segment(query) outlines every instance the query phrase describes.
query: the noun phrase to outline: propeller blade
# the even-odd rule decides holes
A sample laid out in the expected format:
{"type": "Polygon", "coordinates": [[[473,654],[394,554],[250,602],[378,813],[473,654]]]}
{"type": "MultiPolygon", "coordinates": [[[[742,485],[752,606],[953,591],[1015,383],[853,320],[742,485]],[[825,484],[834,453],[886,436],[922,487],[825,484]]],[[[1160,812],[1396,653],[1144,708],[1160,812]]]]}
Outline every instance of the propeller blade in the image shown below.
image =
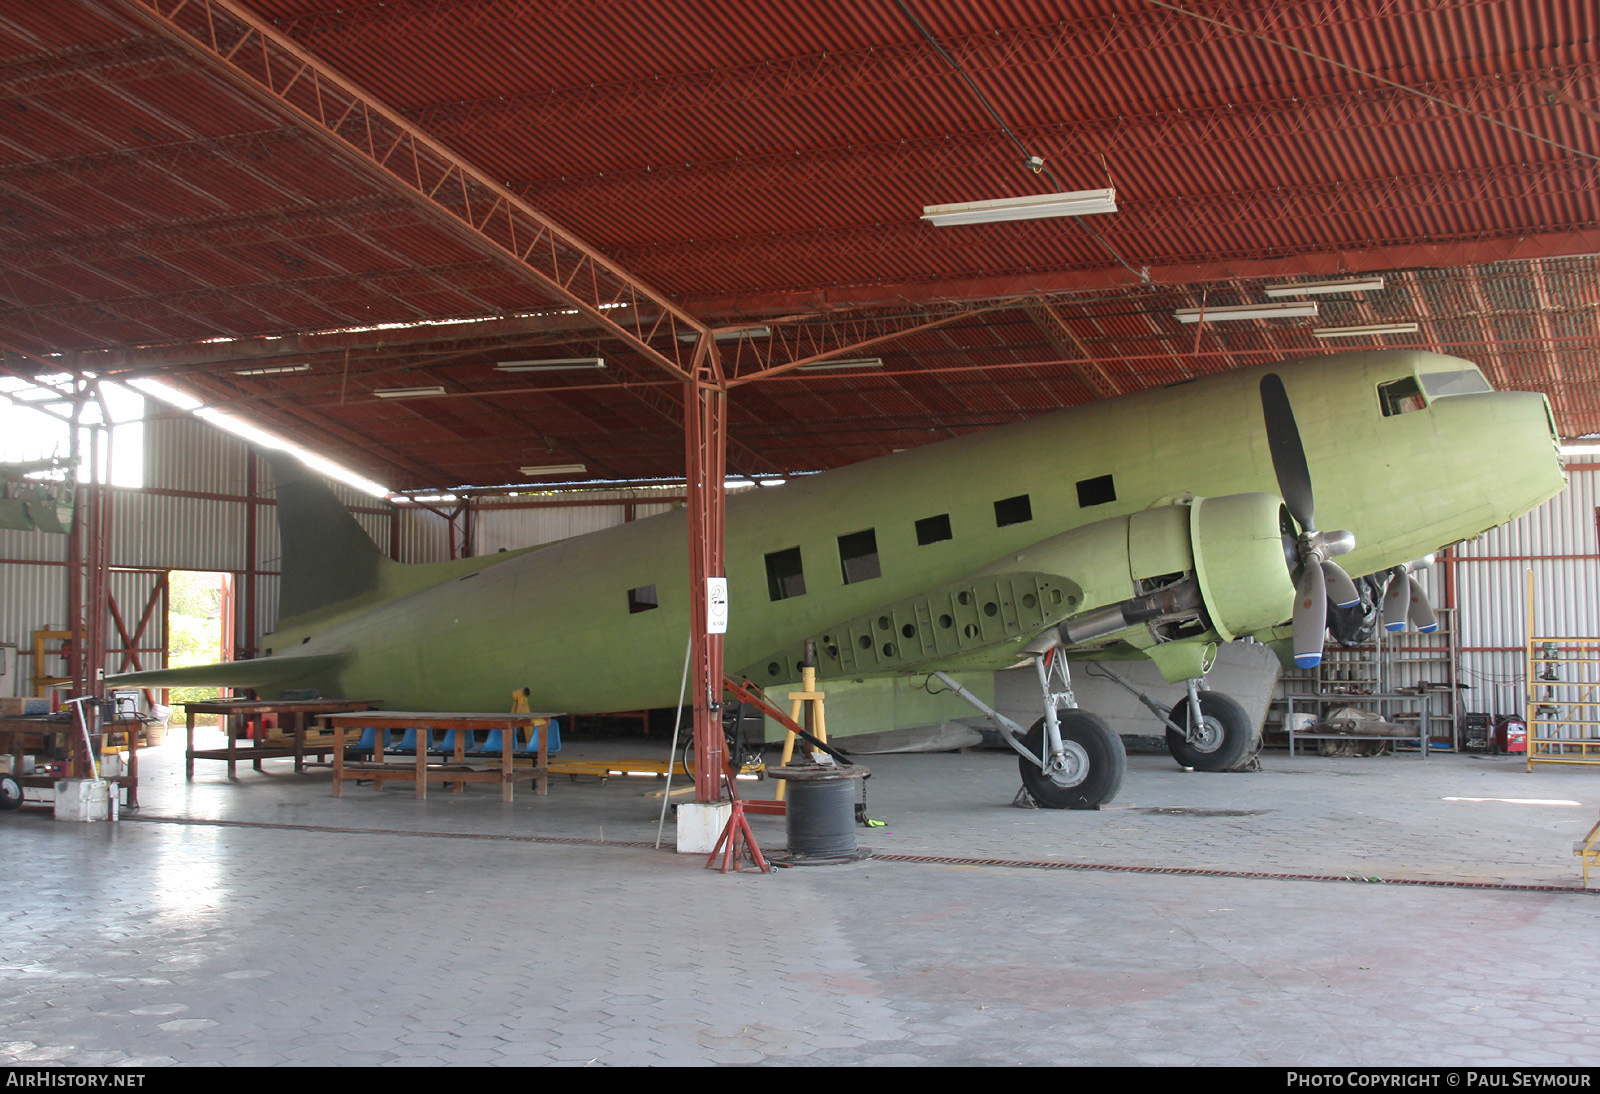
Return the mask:
{"type": "Polygon", "coordinates": [[[1408,575],[1407,579],[1409,595],[1408,618],[1415,629],[1422,633],[1434,633],[1438,628],[1437,619],[1425,592],[1416,578],[1408,575]]]}
{"type": "Polygon", "coordinates": [[[1292,618],[1294,657],[1295,664],[1302,668],[1312,668],[1320,664],[1325,639],[1327,604],[1327,589],[1323,569],[1318,566],[1307,566],[1297,589],[1297,597],[1292,618]]]}
{"type": "Polygon", "coordinates": [[[1325,578],[1329,597],[1337,608],[1349,608],[1360,602],[1360,594],[1350,576],[1336,563],[1326,560],[1321,563],[1321,569],[1325,578]]]}
{"type": "Polygon", "coordinates": [[[1281,378],[1275,374],[1266,374],[1260,383],[1264,420],[1272,462],[1280,494],[1290,512],[1303,531],[1314,529],[1314,499],[1306,456],[1292,408],[1281,378]]]}
{"type": "Polygon", "coordinates": [[[1392,571],[1383,600],[1383,621],[1386,631],[1398,632],[1404,629],[1410,602],[1410,590],[1407,580],[1407,576],[1403,568],[1397,568],[1392,571]]]}

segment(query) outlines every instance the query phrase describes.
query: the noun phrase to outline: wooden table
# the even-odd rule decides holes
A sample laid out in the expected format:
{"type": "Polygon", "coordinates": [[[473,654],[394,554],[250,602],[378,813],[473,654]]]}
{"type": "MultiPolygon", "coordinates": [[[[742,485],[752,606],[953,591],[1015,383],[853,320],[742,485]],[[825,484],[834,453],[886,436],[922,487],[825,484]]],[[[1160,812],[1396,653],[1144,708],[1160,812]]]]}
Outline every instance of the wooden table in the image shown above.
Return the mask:
{"type": "MultiPolygon", "coordinates": [[[[240,760],[249,759],[255,771],[261,771],[261,761],[267,758],[294,757],[296,773],[304,772],[307,717],[321,714],[369,709],[376,705],[377,700],[324,698],[309,700],[275,700],[223,699],[186,703],[187,734],[186,777],[193,779],[195,759],[227,760],[229,780],[237,779],[237,765],[240,760]],[[241,725],[268,713],[280,717],[280,728],[287,727],[293,734],[293,744],[268,745],[259,723],[249,748],[239,748],[238,740],[241,725]],[[196,750],[194,742],[195,718],[196,714],[217,714],[222,716],[228,742],[226,749],[196,750]]],[[[326,747],[313,747],[313,755],[321,756],[331,750],[326,747]]]]}
{"type": "Polygon", "coordinates": [[[334,796],[341,796],[345,780],[369,780],[380,790],[385,779],[414,782],[416,798],[424,799],[429,781],[452,783],[458,792],[469,782],[499,783],[503,802],[512,802],[514,783],[532,781],[539,796],[548,793],[548,725],[555,715],[548,713],[489,713],[372,711],[360,713],[326,714],[320,718],[334,733],[334,796]],[[480,767],[468,763],[463,731],[502,730],[500,756],[477,757],[480,767]],[[384,730],[417,730],[414,757],[410,763],[384,762],[384,730]],[[348,762],[345,758],[345,732],[350,729],[375,729],[372,762],[348,762]],[[537,759],[533,767],[515,768],[515,729],[540,727],[537,759]],[[431,730],[456,730],[454,756],[447,762],[428,763],[431,730]]]}
{"type": "MultiPolygon", "coordinates": [[[[21,758],[26,753],[65,752],[72,761],[72,775],[86,778],[89,774],[88,758],[82,756],[82,734],[75,720],[69,714],[64,718],[58,715],[19,716],[0,718],[0,753],[10,753],[14,759],[12,773],[22,787],[53,788],[57,779],[65,776],[22,775],[21,758]],[[57,743],[51,738],[62,738],[57,743]]],[[[137,808],[139,733],[144,723],[132,717],[107,720],[91,736],[93,747],[99,749],[107,737],[122,735],[127,737],[127,771],[124,775],[107,777],[106,781],[127,789],[127,806],[137,808]]]]}

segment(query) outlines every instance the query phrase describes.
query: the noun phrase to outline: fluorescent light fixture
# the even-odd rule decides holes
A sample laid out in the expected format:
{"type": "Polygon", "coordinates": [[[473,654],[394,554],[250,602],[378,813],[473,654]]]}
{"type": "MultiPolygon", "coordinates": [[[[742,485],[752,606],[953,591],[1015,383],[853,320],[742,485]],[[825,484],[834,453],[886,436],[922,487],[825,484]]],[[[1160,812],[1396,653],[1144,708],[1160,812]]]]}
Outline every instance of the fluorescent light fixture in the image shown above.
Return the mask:
{"type": "Polygon", "coordinates": [[[1386,286],[1382,277],[1351,279],[1351,280],[1272,285],[1263,289],[1264,295],[1271,297],[1279,297],[1382,290],[1386,286]]]}
{"type": "Polygon", "coordinates": [[[1117,212],[1115,189],[1104,189],[926,206],[921,218],[936,226],[948,226],[1109,213],[1117,212]]]}
{"type": "Polygon", "coordinates": [[[1259,319],[1316,316],[1319,306],[1314,302],[1283,302],[1186,309],[1175,310],[1174,316],[1183,323],[1237,321],[1259,319]]]}
{"type": "Polygon", "coordinates": [[[445,395],[445,388],[441,386],[426,386],[422,387],[375,389],[372,394],[381,398],[397,399],[445,395]]]}
{"type": "Polygon", "coordinates": [[[1314,337],[1325,338],[1366,337],[1388,334],[1416,333],[1419,329],[1419,324],[1402,322],[1361,326],[1316,328],[1311,332],[1314,337]]]}
{"type": "Polygon", "coordinates": [[[1566,456],[1583,455],[1595,455],[1600,454],[1600,436],[1591,435],[1564,441],[1559,444],[1559,453],[1566,456]]]}
{"type": "Polygon", "coordinates": [[[587,469],[585,464],[581,463],[535,466],[525,466],[518,469],[522,475],[532,477],[541,477],[566,474],[585,473],[587,469]]]}
{"type": "MultiPolygon", "coordinates": [[[[771,337],[771,329],[767,326],[754,326],[742,328],[713,331],[713,339],[717,342],[727,342],[745,339],[766,339],[771,337]]],[[[693,342],[697,340],[699,335],[691,330],[677,334],[678,340],[682,342],[693,342]]]]}
{"type": "Polygon", "coordinates": [[[602,357],[581,358],[513,360],[496,362],[496,370],[508,372],[535,372],[592,369],[604,369],[606,365],[602,357]]]}
{"type": "Polygon", "coordinates": [[[312,366],[308,363],[301,363],[292,365],[266,366],[233,370],[235,375],[244,376],[260,376],[295,373],[309,371],[312,366]]]}
{"type": "Polygon", "coordinates": [[[883,367],[883,362],[881,358],[830,360],[801,365],[797,371],[815,371],[878,368],[883,367]]]}

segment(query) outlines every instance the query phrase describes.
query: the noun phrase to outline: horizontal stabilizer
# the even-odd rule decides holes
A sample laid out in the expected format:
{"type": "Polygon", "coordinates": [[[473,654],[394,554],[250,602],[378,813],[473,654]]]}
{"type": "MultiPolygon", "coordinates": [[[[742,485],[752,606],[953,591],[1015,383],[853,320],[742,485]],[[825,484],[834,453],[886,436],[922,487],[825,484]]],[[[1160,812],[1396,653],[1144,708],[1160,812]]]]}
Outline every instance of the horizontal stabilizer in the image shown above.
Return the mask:
{"type": "Polygon", "coordinates": [[[209,686],[244,688],[267,691],[300,685],[311,679],[336,673],[350,656],[345,653],[326,653],[303,656],[283,656],[145,671],[109,676],[106,682],[112,686],[175,687],[209,686]]]}

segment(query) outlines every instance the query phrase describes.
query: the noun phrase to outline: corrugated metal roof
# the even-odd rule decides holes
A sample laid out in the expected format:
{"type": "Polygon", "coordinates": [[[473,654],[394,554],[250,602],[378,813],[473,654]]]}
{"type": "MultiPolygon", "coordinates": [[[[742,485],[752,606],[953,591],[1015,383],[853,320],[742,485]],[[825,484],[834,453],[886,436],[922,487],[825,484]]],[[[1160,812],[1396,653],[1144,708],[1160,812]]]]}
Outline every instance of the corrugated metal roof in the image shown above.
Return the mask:
{"type": "MultiPolygon", "coordinates": [[[[1600,9],[1590,0],[1330,0],[1164,4],[1135,0],[905,0],[938,50],[893,2],[534,3],[527,0],[247,0],[247,6],[305,50],[702,319],[829,317],[837,343],[982,305],[969,319],[848,354],[884,358],[881,374],[797,374],[735,391],[730,462],[737,471],[824,467],[1067,404],[1251,362],[1320,351],[1305,322],[1275,320],[1195,331],[1172,320],[1173,308],[1254,300],[1271,281],[1384,272],[1384,294],[1323,298],[1318,326],[1417,320],[1417,342],[1482,360],[1497,383],[1550,391],[1564,433],[1600,432],[1600,135],[1600,9]],[[1121,210],[1112,216],[941,229],[918,219],[923,204],[1114,185],[1121,210]],[[1046,175],[1024,169],[1022,149],[1046,157],[1046,175]]],[[[140,0],[11,4],[0,18],[0,347],[33,355],[74,350],[82,367],[160,369],[212,402],[252,414],[400,488],[505,482],[521,461],[584,462],[603,477],[681,474],[677,383],[441,221],[136,18],[140,0]],[[292,355],[255,343],[199,343],[448,318],[485,319],[471,330],[387,329],[299,340],[292,355]],[[496,373],[493,361],[534,355],[607,357],[605,375],[496,373]],[[440,384],[446,399],[378,400],[374,389],[440,384]],[[239,368],[310,362],[303,373],[240,377],[239,368]]],[[[27,372],[29,361],[9,352],[0,366],[27,372]]]]}

